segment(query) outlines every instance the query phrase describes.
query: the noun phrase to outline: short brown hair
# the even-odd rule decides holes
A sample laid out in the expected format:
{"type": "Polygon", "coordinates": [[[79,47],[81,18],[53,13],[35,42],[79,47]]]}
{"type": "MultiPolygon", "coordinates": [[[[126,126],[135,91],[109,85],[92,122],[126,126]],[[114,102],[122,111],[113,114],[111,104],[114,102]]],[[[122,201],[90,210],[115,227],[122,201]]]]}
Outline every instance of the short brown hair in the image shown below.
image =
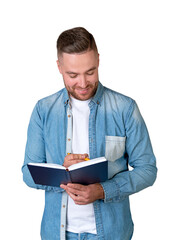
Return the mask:
{"type": "Polygon", "coordinates": [[[81,27],[77,27],[65,31],[61,33],[57,40],[57,50],[58,56],[62,54],[62,53],[66,53],[70,54],[75,53],[80,53],[84,52],[88,50],[93,50],[97,52],[98,52],[95,40],[92,34],[88,32],[85,28],[81,27]]]}

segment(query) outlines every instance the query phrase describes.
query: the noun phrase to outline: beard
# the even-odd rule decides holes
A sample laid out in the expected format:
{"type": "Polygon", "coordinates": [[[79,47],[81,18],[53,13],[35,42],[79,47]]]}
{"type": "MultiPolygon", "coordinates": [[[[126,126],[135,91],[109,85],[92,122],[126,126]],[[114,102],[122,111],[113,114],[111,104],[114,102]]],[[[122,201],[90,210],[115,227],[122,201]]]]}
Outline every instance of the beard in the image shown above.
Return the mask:
{"type": "Polygon", "coordinates": [[[95,94],[97,90],[98,85],[98,81],[92,84],[90,83],[84,88],[80,88],[82,87],[77,86],[77,84],[71,87],[66,85],[65,83],[65,86],[68,92],[69,96],[70,96],[70,95],[76,99],[83,101],[87,100],[93,97],[95,94]]]}

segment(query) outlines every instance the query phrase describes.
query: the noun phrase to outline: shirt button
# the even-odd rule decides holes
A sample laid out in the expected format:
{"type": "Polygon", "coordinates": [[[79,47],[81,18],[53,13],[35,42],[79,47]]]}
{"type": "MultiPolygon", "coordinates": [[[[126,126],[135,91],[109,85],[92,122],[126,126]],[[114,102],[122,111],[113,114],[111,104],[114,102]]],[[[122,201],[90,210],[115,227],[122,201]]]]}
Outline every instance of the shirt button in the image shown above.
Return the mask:
{"type": "Polygon", "coordinates": [[[71,116],[72,115],[68,115],[69,119],[71,116]]]}
{"type": "Polygon", "coordinates": [[[69,139],[68,137],[68,141],[71,141],[70,137],[69,139]]]}
{"type": "Polygon", "coordinates": [[[65,205],[63,205],[63,208],[65,208],[65,205]]]}
{"type": "Polygon", "coordinates": [[[62,223],[61,227],[63,228],[64,226],[62,223]]]}

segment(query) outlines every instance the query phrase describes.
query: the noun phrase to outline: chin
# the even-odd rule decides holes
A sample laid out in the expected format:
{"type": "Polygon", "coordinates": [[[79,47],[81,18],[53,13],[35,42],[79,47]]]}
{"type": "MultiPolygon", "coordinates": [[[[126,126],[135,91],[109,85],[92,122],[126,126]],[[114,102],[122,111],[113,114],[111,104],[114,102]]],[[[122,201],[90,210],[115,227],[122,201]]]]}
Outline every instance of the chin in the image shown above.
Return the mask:
{"type": "Polygon", "coordinates": [[[91,96],[82,96],[76,95],[72,95],[73,97],[79,100],[83,101],[87,100],[91,98],[91,96]]]}
{"type": "Polygon", "coordinates": [[[92,93],[85,94],[81,95],[83,94],[79,94],[74,92],[70,92],[70,95],[75,98],[79,100],[83,100],[84,101],[89,99],[93,97],[94,95],[94,93],[90,92],[92,93]]]}

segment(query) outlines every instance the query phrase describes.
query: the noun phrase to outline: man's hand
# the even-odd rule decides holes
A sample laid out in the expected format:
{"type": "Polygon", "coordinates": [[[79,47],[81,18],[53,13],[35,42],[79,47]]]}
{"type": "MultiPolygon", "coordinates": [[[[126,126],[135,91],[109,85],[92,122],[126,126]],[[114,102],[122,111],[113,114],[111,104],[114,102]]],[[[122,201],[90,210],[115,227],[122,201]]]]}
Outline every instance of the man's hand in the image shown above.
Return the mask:
{"type": "Polygon", "coordinates": [[[68,154],[64,159],[64,161],[63,166],[67,168],[72,165],[83,161],[88,157],[88,154],[68,154]]]}
{"type": "Polygon", "coordinates": [[[61,184],[60,187],[64,189],[73,200],[74,200],[75,204],[82,205],[88,204],[93,202],[99,199],[104,199],[104,191],[101,185],[102,184],[96,183],[97,184],[92,184],[85,186],[86,185],[68,183],[67,185],[61,184]]]}

